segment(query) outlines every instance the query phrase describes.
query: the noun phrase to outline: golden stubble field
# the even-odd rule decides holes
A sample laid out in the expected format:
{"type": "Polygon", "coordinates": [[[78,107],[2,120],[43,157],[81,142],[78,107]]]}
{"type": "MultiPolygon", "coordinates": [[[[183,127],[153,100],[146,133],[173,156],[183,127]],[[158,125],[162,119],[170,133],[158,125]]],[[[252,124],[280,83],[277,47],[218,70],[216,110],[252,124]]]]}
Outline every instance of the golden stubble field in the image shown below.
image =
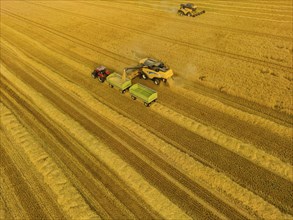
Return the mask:
{"type": "Polygon", "coordinates": [[[116,1],[2,1],[1,6],[1,131],[0,219],[293,219],[292,126],[292,52],[292,17],[293,7],[291,1],[255,0],[211,0],[194,2],[207,13],[194,18],[177,16],[176,11],[180,1],[161,1],[157,0],[137,1],[126,0],[116,1]],[[121,73],[125,67],[136,65],[143,57],[154,57],[163,61],[175,71],[174,79],[157,87],[150,80],[133,79],[158,91],[159,100],[147,109],[140,101],[133,101],[128,93],[123,95],[90,77],[92,70],[100,64],[121,73]]]}

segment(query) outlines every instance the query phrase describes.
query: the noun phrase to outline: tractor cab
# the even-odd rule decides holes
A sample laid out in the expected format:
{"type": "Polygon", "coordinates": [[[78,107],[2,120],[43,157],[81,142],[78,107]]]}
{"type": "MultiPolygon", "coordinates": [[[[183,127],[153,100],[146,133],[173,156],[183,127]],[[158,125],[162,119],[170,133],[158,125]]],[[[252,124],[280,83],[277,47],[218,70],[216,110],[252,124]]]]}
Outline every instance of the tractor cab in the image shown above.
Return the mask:
{"type": "Polygon", "coordinates": [[[111,72],[104,66],[100,66],[96,68],[92,73],[92,77],[95,78],[99,78],[97,79],[101,82],[104,82],[106,78],[111,72]]]}

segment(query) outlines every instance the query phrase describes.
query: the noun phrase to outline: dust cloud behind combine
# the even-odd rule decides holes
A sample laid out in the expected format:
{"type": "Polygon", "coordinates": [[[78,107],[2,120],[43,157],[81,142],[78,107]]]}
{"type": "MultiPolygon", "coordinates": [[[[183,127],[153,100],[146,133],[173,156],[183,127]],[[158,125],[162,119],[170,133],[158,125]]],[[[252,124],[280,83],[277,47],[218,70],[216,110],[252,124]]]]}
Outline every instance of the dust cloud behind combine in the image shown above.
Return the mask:
{"type": "Polygon", "coordinates": [[[214,0],[194,2],[200,10],[206,10],[205,14],[192,18],[175,15],[181,1],[141,1],[121,0],[109,1],[1,1],[1,103],[1,131],[0,219],[7,219],[81,219],[248,219],[293,219],[292,185],[293,181],[292,116],[292,52],[292,2],[288,0],[277,2],[214,0]],[[153,57],[162,61],[175,72],[173,78],[157,86],[150,80],[133,79],[133,83],[141,83],[157,91],[159,99],[147,109],[140,101],[133,101],[127,91],[124,95],[90,77],[91,71],[99,65],[104,65],[119,73],[126,67],[134,66],[144,57],[153,57]]]}

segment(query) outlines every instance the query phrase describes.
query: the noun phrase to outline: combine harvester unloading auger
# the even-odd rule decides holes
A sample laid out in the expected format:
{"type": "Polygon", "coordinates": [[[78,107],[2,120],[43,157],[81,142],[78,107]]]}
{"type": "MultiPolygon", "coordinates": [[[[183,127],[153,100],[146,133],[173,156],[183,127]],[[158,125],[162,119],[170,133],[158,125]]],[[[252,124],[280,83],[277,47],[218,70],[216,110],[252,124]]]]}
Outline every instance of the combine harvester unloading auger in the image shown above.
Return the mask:
{"type": "Polygon", "coordinates": [[[188,4],[180,4],[180,7],[177,12],[178,14],[178,15],[182,16],[186,16],[195,17],[200,15],[206,12],[204,11],[206,10],[198,11],[197,10],[197,6],[195,6],[195,5],[191,3],[186,3],[188,4]]]}

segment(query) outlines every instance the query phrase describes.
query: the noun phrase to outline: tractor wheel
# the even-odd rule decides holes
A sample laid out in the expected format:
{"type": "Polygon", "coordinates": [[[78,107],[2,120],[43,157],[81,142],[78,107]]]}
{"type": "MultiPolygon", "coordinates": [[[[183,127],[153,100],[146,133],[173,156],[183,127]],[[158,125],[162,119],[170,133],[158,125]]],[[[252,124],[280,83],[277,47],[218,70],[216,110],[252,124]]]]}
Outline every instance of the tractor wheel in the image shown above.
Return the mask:
{"type": "Polygon", "coordinates": [[[96,72],[94,71],[91,75],[93,79],[94,77],[94,80],[97,76],[96,72]]]}
{"type": "Polygon", "coordinates": [[[141,74],[141,75],[144,80],[148,79],[147,78],[146,74],[144,73],[141,74]]]}
{"type": "Polygon", "coordinates": [[[193,15],[190,13],[191,12],[187,13],[187,16],[191,17],[193,15]]]}
{"type": "Polygon", "coordinates": [[[125,94],[126,90],[121,90],[121,94],[125,94]]]}
{"type": "Polygon", "coordinates": [[[167,81],[167,79],[162,79],[162,80],[165,84],[167,81]]]}
{"type": "Polygon", "coordinates": [[[98,75],[98,79],[102,84],[105,80],[103,77],[99,76],[98,75]]]}
{"type": "Polygon", "coordinates": [[[144,105],[147,107],[151,106],[150,105],[149,103],[145,102],[144,101],[144,105]]]}
{"type": "Polygon", "coordinates": [[[109,84],[109,87],[111,88],[115,87],[113,85],[109,84]]]}
{"type": "Polygon", "coordinates": [[[132,95],[131,98],[134,100],[136,100],[136,97],[132,95]]]}
{"type": "Polygon", "coordinates": [[[160,79],[156,78],[152,81],[154,81],[154,84],[159,85],[160,83],[160,79]]]}

